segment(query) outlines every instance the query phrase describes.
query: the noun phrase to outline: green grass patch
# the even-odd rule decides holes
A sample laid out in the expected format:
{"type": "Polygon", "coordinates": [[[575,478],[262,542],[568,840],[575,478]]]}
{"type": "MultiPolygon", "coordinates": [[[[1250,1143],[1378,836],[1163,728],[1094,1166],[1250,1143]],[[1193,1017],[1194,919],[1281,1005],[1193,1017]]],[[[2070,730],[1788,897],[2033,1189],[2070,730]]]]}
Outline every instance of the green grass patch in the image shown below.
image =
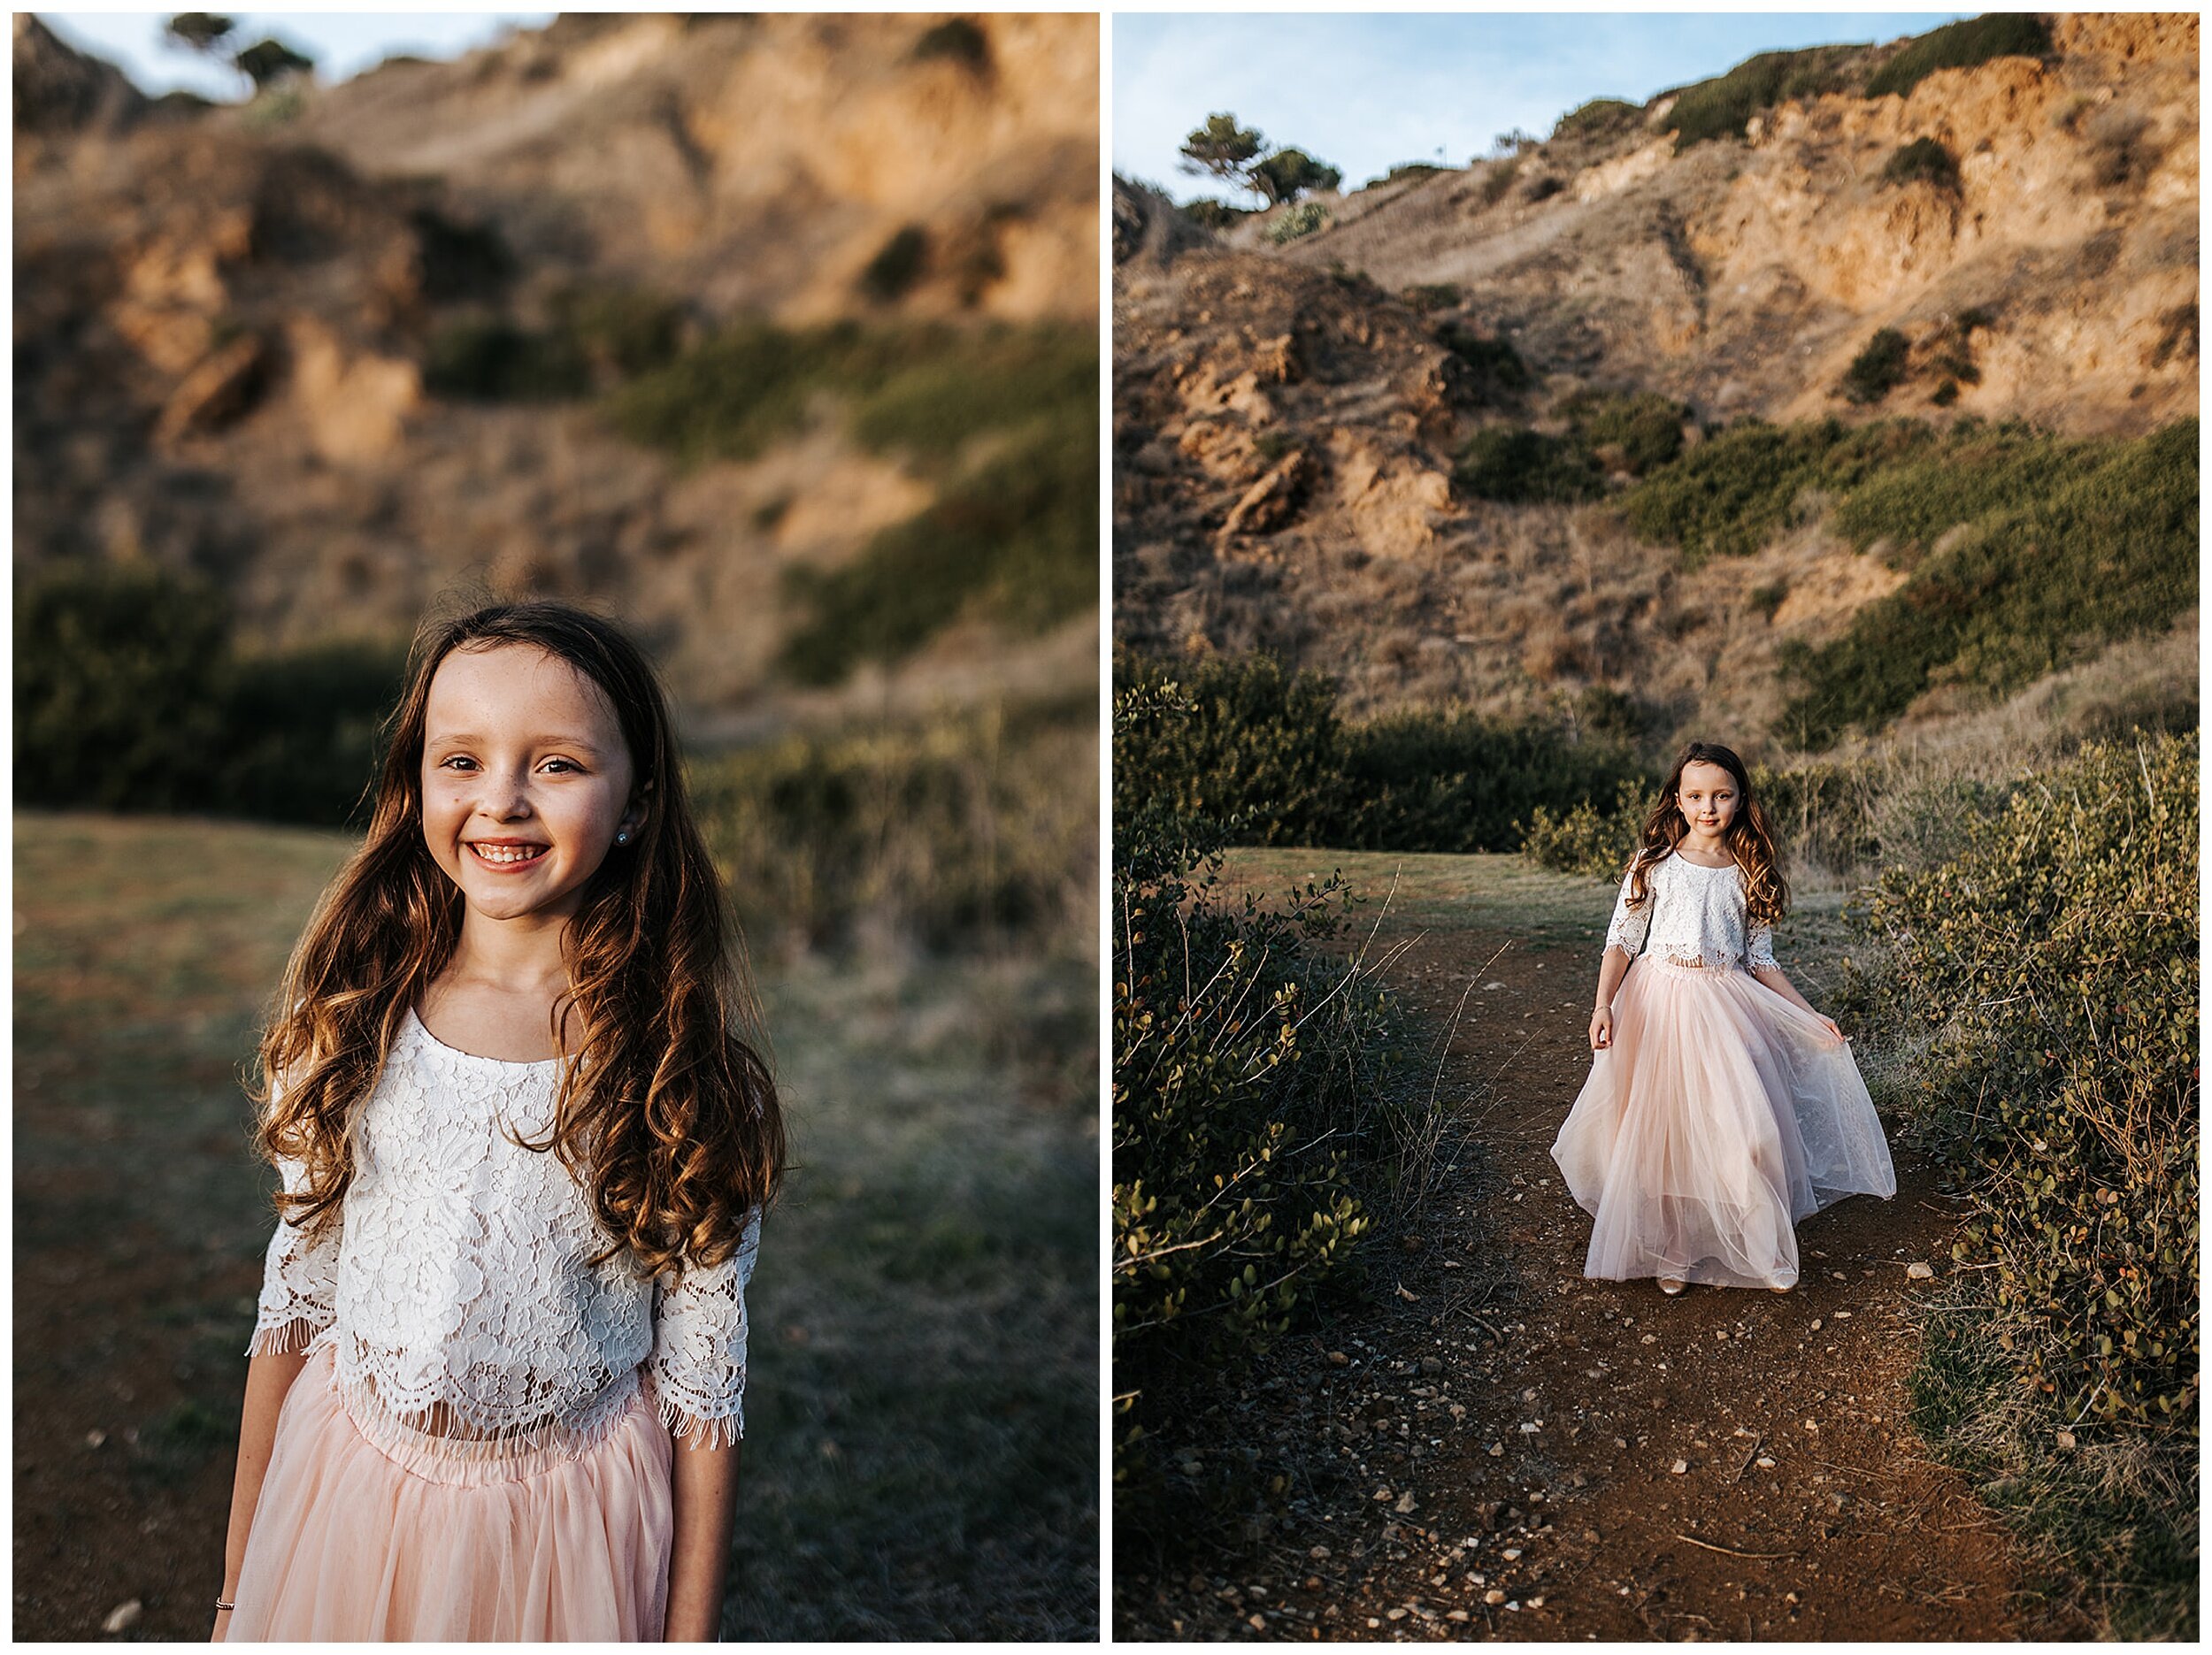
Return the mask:
{"type": "Polygon", "coordinates": [[[2046,57],[2054,50],[2047,25],[2040,14],[1997,12],[1945,25],[1910,42],[1871,76],[1865,87],[1865,96],[1905,96],[1925,76],[1941,69],[1972,67],[2002,56],[2046,57]]]}
{"type": "Polygon", "coordinates": [[[1550,135],[1550,142],[1594,141],[1613,137],[1632,130],[1642,121],[1642,106],[1623,100],[1603,97],[1592,99],[1559,118],[1550,135]]]}
{"type": "Polygon", "coordinates": [[[1518,425],[1494,425],[1479,428],[1463,447],[1455,464],[1452,477],[1458,487],[1476,498],[1512,504],[1575,504],[1600,498],[1605,494],[1605,480],[1583,447],[1571,437],[1552,435],[1518,425]]]}

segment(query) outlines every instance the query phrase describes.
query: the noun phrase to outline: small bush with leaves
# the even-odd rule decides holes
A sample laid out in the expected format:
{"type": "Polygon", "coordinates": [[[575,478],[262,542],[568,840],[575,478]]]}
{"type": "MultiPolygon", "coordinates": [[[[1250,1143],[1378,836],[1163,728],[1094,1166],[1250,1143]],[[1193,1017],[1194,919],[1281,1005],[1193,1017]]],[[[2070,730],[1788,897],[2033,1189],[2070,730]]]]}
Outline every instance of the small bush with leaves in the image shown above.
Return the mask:
{"type": "Polygon", "coordinates": [[[2045,57],[2053,50],[2047,24],[2039,13],[1994,12],[1943,26],[1909,42],[1870,78],[1864,89],[1867,98],[1907,95],[1927,75],[1942,69],[1971,67],[2001,56],[2045,57]]]}
{"type": "Polygon", "coordinates": [[[1887,327],[1878,330],[1847,370],[1840,388],[1852,402],[1863,405],[1879,402],[1908,376],[1909,341],[1900,331],[1887,327]]]}
{"type": "Polygon", "coordinates": [[[1956,190],[1961,183],[1956,160],[1940,141],[1924,135],[1904,145],[1892,154],[1880,176],[1884,183],[1896,186],[1922,181],[1939,188],[1956,190]]]}
{"type": "Polygon", "coordinates": [[[1657,787],[1649,780],[1627,777],[1617,783],[1611,809],[1601,811],[1587,798],[1561,813],[1540,804],[1532,808],[1525,824],[1518,822],[1522,852],[1543,868],[1594,877],[1619,878],[1640,842],[1642,824],[1657,802],[1657,787]]]}
{"type": "Polygon", "coordinates": [[[1112,1309],[1118,1514],[1127,1521],[1170,1499],[1151,1442],[1183,1436],[1191,1393],[1234,1383],[1354,1261],[1377,1195],[1387,1196],[1394,1122],[1381,1074],[1381,1003],[1361,962],[1333,962],[1312,949],[1336,931],[1347,895],[1340,881],[1307,885],[1279,908],[1220,898],[1219,824],[1125,785],[1121,750],[1178,745],[1168,725],[1197,716],[1196,703],[1170,678],[1117,691],[1115,777],[1112,1309]]]}
{"type": "Polygon", "coordinates": [[[1455,482],[1473,497],[1505,503],[1574,504],[1601,498],[1606,483],[1581,445],[1568,437],[1553,436],[1522,426],[1497,425],[1479,429],[1463,448],[1453,471],[1455,482]]]}
{"type": "Polygon", "coordinates": [[[1325,208],[1317,202],[1303,202],[1286,208],[1265,231],[1270,242],[1279,245],[1310,235],[1326,227],[1330,221],[1330,217],[1325,208]]]}
{"type": "Polygon", "coordinates": [[[1225,232],[1253,215],[1253,210],[1242,209],[1212,197],[1201,197],[1183,205],[1179,211],[1195,223],[1217,232],[1225,232]]]}
{"type": "Polygon", "coordinates": [[[1585,391],[1571,395],[1558,406],[1557,413],[1567,421],[1571,436],[1585,451],[1609,466],[1640,477],[1672,463],[1683,452],[1683,430],[1693,416],[1687,406],[1655,394],[1614,395],[1585,391]]]}
{"type": "Polygon", "coordinates": [[[1901,1100],[1919,1135],[1971,1190],[1977,1212],[1954,1257],[1992,1270],[1979,1294],[2001,1317],[2000,1345],[2056,1421],[2154,1432],[2185,1450],[2194,1432],[2198,1394],[2197,739],[2193,735],[2085,746],[2075,760],[2028,780],[2002,812],[1976,817],[1957,857],[1921,874],[1890,874],[1848,910],[1879,958],[1849,992],[1868,1015],[1933,1035],[1933,1050],[1901,1100]]]}
{"type": "Polygon", "coordinates": [[[1495,206],[1511,189],[1521,168],[1521,158],[1517,155],[1486,163],[1479,189],[1479,198],[1485,208],[1495,206]]]}
{"type": "Polygon", "coordinates": [[[1562,116],[1554,126],[1550,142],[1596,141],[1632,131],[1641,122],[1642,111],[1640,105],[1618,99],[1601,97],[1589,101],[1562,116]]]}
{"type": "Polygon", "coordinates": [[[1438,333],[1439,341],[1471,372],[1479,389],[1486,395],[1511,395],[1527,389],[1534,383],[1534,378],[1513,344],[1504,338],[1485,334],[1455,324],[1447,324],[1438,333]]]}

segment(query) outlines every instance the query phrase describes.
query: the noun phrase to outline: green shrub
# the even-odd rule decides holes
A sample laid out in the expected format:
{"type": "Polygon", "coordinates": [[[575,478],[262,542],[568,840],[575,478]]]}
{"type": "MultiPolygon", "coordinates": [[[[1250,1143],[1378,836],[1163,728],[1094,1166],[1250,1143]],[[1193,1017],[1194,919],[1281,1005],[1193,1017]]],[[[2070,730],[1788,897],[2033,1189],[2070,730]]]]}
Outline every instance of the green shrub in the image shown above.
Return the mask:
{"type": "Polygon", "coordinates": [[[1641,123],[1642,109],[1637,103],[1601,96],[1587,102],[1561,117],[1555,126],[1549,142],[1600,140],[1633,130],[1641,123]]]}
{"type": "Polygon", "coordinates": [[[2189,1452],[2198,1395],[2197,740],[2193,735],[2085,746],[2074,760],[2026,781],[2003,811],[1969,821],[1959,855],[1923,873],[1889,875],[1847,911],[1880,957],[1851,992],[1869,1015],[1935,1038],[1901,1100],[1916,1130],[1970,1192],[1976,1210],[1954,1258],[1989,1268],[1976,1293],[2000,1317],[1998,1340],[2021,1383],[2046,1399],[2048,1416],[2097,1429],[2144,1430],[2189,1452]]]}
{"type": "Polygon", "coordinates": [[[1955,191],[1961,183],[1956,160],[1944,145],[1936,138],[1923,136],[1894,150],[1880,174],[1882,183],[1901,185],[1917,181],[1955,191]]]}
{"type": "Polygon", "coordinates": [[[1652,781],[1631,777],[1617,782],[1611,810],[1601,812],[1586,797],[1561,813],[1541,804],[1532,807],[1525,824],[1515,823],[1521,834],[1521,852],[1540,865],[1559,871],[1594,877],[1620,878],[1640,841],[1642,825],[1657,803],[1657,787],[1652,781]]]}
{"type": "Polygon", "coordinates": [[[1856,52],[1853,47],[1822,46],[1798,50],[1762,53],[1746,60],[1724,75],[1687,87],[1679,93],[1667,119],[1677,134],[1677,154],[1709,140],[1743,137],[1749,117],[1783,103],[1840,90],[1844,88],[1843,66],[1856,52]]]}
{"type": "Polygon", "coordinates": [[[1218,199],[1202,197],[1183,205],[1179,211],[1195,223],[1217,232],[1226,232],[1253,214],[1253,210],[1240,209],[1218,199]]]}
{"type": "Polygon", "coordinates": [[[1041,632],[1096,604],[1098,529],[1095,401],[1090,399],[1030,428],[1024,439],[949,483],[938,499],[914,517],[880,531],[856,561],[830,570],[795,564],[787,578],[787,593],[801,613],[780,651],[780,665],[803,684],[834,684],[864,660],[895,660],[910,653],[956,618],[974,616],[1020,634],[1041,632]]]}
{"type": "Polygon", "coordinates": [[[1407,288],[1401,296],[1408,305],[1417,311],[1426,312],[1437,310],[1455,308],[1462,301],[1462,292],[1458,286],[1449,283],[1416,285],[1407,288]]]}
{"type": "Polygon", "coordinates": [[[428,341],[424,367],[424,385],[435,395],[467,401],[532,402],[565,400],[586,395],[593,389],[589,364],[573,339],[563,330],[528,330],[504,318],[460,318],[440,326],[428,341]]]}
{"type": "Polygon", "coordinates": [[[1639,477],[1674,462],[1683,450],[1683,429],[1693,415],[1686,406],[1655,394],[1617,395],[1586,391],[1574,394],[1561,403],[1557,411],[1568,423],[1572,439],[1594,457],[1606,448],[1617,449],[1621,467],[1639,477]]]}
{"type": "MultiPolygon", "coordinates": [[[[1345,1271],[1389,1186],[1399,1132],[1380,1066],[1382,1006],[1361,962],[1332,963],[1312,950],[1334,931],[1345,901],[1340,881],[1305,886],[1279,911],[1218,897],[1218,831],[1156,796],[1116,818],[1114,878],[1113,1237],[1111,1275],[1118,1515],[1125,1522],[1158,1513],[1172,1497],[1154,1440],[1186,1441],[1190,1395],[1235,1384],[1345,1271]]],[[[1156,678],[1115,697],[1116,798],[1122,798],[1125,743],[1148,753],[1179,743],[1167,726],[1198,716],[1171,679],[1156,678]]]]}
{"type": "Polygon", "coordinates": [[[1518,155],[1488,163],[1485,166],[1479,188],[1479,199],[1485,208],[1494,207],[1509,192],[1520,171],[1521,158],[1518,155]]]}
{"type": "Polygon", "coordinates": [[[1434,164],[1417,162],[1394,165],[1384,174],[1367,180],[1362,188],[1371,188],[1402,180],[1417,181],[1441,173],[1446,169],[1434,164]]]}
{"type": "Polygon", "coordinates": [[[1326,227],[1330,221],[1330,214],[1319,203],[1308,201],[1289,207],[1267,227],[1266,235],[1271,242],[1279,245],[1312,234],[1326,227]]]}
{"type": "Polygon", "coordinates": [[[681,305],[643,290],[588,282],[568,289],[557,295],[550,306],[555,329],[565,334],[598,379],[611,383],[662,369],[678,355],[682,341],[683,313],[681,305]]]}
{"type": "Polygon", "coordinates": [[[1900,331],[1886,327],[1877,331],[1846,371],[1840,389],[1852,402],[1863,405],[1878,402],[1907,377],[1909,342],[1900,331]]]}
{"type": "Polygon", "coordinates": [[[378,724],[399,696],[404,655],[398,644],[336,643],[241,657],[233,648],[228,604],[207,584],[149,565],[68,564],[25,578],[17,587],[14,678],[17,797],[26,804],[135,812],[202,813],[334,826],[345,824],[375,771],[378,724]]]}
{"type": "Polygon", "coordinates": [[[2054,50],[2048,27],[2041,15],[2000,11],[1947,25],[1911,42],[1872,75],[1865,88],[1865,96],[1905,96],[1925,76],[1940,69],[1971,67],[2001,56],[2046,57],[2054,50]]]}
{"type": "Polygon", "coordinates": [[[1069,776],[1096,768],[1095,702],[1086,699],[964,713],[918,724],[788,736],[772,743],[695,762],[689,777],[703,829],[749,935],[833,950],[870,944],[887,930],[941,950],[988,948],[1018,934],[1079,952],[1094,921],[1098,811],[1094,791],[1068,785],[1069,776]]]}
{"type": "Polygon", "coordinates": [[[1456,324],[1447,324],[1438,333],[1439,341],[1472,372],[1478,389],[1486,397],[1514,394],[1527,389],[1534,383],[1533,376],[1512,343],[1502,337],[1483,334],[1456,324]]]}
{"type": "Polygon", "coordinates": [[[1348,724],[1335,713],[1335,683],[1318,672],[1289,673],[1265,654],[1179,666],[1123,651],[1116,658],[1117,690],[1148,695],[1172,683],[1188,715],[1133,727],[1117,739],[1116,821],[1155,801],[1180,816],[1219,823],[1231,843],[1326,846],[1335,848],[1450,852],[1511,850],[1520,843],[1519,816],[1539,804],[1562,809],[1594,793],[1608,793],[1635,765],[1624,740],[1612,735],[1577,740],[1547,720],[1506,723],[1461,710],[1409,712],[1348,724]]]}
{"type": "Polygon", "coordinates": [[[975,73],[986,73],[992,66],[989,42],[979,26],[970,18],[955,16],[930,27],[918,37],[910,55],[917,62],[936,59],[956,63],[975,73]]]}
{"type": "Polygon", "coordinates": [[[1747,419],[1713,434],[1618,497],[1616,503],[1631,526],[1647,539],[1679,547],[1685,567],[1694,567],[1711,555],[1750,555],[1792,522],[1807,495],[1844,494],[1889,465],[1927,450],[1939,434],[1924,422],[1889,418],[1851,428],[1833,418],[1783,426],[1747,419]]]}
{"type": "Polygon", "coordinates": [[[190,811],[204,802],[227,729],[228,609],[221,596],[203,581],[175,577],[154,566],[70,563],[18,579],[14,609],[14,781],[17,801],[31,805],[151,811],[190,811]]]}
{"type": "Polygon", "coordinates": [[[1265,464],[1274,466],[1300,447],[1296,438],[1289,433],[1279,430],[1261,431],[1254,436],[1252,444],[1255,453],[1265,464]]]}
{"type": "Polygon", "coordinates": [[[1494,425],[1479,429],[1463,448],[1453,470],[1454,482],[1474,497],[1507,503],[1577,503],[1602,497],[1606,482],[1584,449],[1571,438],[1553,436],[1521,426],[1494,425]]]}
{"type": "Polygon", "coordinates": [[[910,361],[891,371],[854,401],[850,420],[855,437],[877,451],[901,451],[941,463],[987,432],[1017,430],[1039,424],[1075,425],[1094,433],[1098,378],[1096,337],[1094,331],[1056,324],[1020,327],[994,326],[956,336],[947,334],[940,349],[916,352],[910,361]]]}
{"type": "MultiPolygon", "coordinates": [[[[1782,674],[1799,687],[1783,709],[1782,727],[1801,747],[1827,747],[1848,727],[1880,728],[1934,684],[1960,683],[1989,696],[2001,695],[2119,639],[2162,630],[2197,601],[2197,421],[2189,418],[2139,439],[1997,448],[1978,472],[1962,449],[1954,453],[1952,471],[1922,470],[1916,490],[1894,484],[1851,519],[1857,532],[1934,536],[1950,517],[1970,530],[1944,553],[1920,563],[1904,586],[1858,611],[1843,637],[1815,649],[1798,642],[1784,647],[1782,674]]],[[[1962,444],[1985,435],[1969,429],[1962,444]]]]}
{"type": "Polygon", "coordinates": [[[1274,658],[1262,654],[1179,666],[1118,650],[1115,666],[1117,695],[1156,699],[1172,686],[1187,713],[1117,723],[1114,782],[1116,823],[1154,805],[1178,818],[1217,823],[1239,843],[1324,844],[1340,816],[1344,793],[1341,725],[1334,710],[1334,681],[1315,671],[1287,674],[1274,658]]]}
{"type": "Polygon", "coordinates": [[[929,239],[925,227],[908,224],[895,232],[862,270],[857,283],[865,295],[877,303],[888,304],[904,297],[919,282],[929,260],[929,239]]]}

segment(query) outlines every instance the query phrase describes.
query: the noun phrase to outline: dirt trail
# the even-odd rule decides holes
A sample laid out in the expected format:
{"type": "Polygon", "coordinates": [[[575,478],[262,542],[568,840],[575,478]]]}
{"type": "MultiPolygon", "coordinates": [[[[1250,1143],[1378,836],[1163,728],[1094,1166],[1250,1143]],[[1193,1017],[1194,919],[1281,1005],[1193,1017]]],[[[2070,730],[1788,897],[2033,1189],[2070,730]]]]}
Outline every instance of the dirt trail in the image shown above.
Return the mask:
{"type": "Polygon", "coordinates": [[[1297,1466],[1288,1514],[1239,1559],[1171,1581],[1129,1570],[1118,1606],[1125,1636],[1984,1639],[2084,1636],[2042,1613],[2000,1529],[1959,1475],[1934,1464],[1906,1421],[1905,1379],[1916,1359],[1908,1265],[1947,1266],[1954,1216],[1930,1169],[1900,1150],[1895,1199],[1851,1198],[1800,1226],[1802,1281],[1789,1295],[1694,1286],[1670,1300],[1650,1282],[1596,1282],[1581,1276],[1590,1222],[1565,1191],[1548,1150],[1589,1069],[1586,1027],[1598,946],[1580,923],[1497,929],[1498,906],[1418,904],[1380,923],[1374,948],[1402,944],[1385,978],[1418,1031],[1455,1031],[1439,1072],[1468,1138],[1440,1150],[1437,1192],[1352,1318],[1270,1359],[1268,1375],[1225,1409],[1265,1417],[1279,1451],[1297,1466]]]}

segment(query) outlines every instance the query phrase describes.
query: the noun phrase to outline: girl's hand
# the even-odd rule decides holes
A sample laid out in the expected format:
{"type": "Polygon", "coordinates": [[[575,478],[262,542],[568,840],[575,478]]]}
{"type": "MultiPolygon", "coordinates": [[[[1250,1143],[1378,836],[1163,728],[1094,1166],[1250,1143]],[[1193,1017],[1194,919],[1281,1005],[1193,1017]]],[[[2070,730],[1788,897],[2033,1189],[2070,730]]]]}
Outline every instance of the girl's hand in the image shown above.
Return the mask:
{"type": "Polygon", "coordinates": [[[1610,1048],[1613,1034],[1613,1015],[1610,1008],[1599,1008],[1594,1011],[1589,1031],[1590,1044],[1594,1052],[1610,1048]]]}
{"type": "Polygon", "coordinates": [[[1847,1038],[1834,1020],[1827,1016],[1819,1015],[1819,1020],[1828,1030],[1839,1045],[1847,1043],[1847,1038]]]}

